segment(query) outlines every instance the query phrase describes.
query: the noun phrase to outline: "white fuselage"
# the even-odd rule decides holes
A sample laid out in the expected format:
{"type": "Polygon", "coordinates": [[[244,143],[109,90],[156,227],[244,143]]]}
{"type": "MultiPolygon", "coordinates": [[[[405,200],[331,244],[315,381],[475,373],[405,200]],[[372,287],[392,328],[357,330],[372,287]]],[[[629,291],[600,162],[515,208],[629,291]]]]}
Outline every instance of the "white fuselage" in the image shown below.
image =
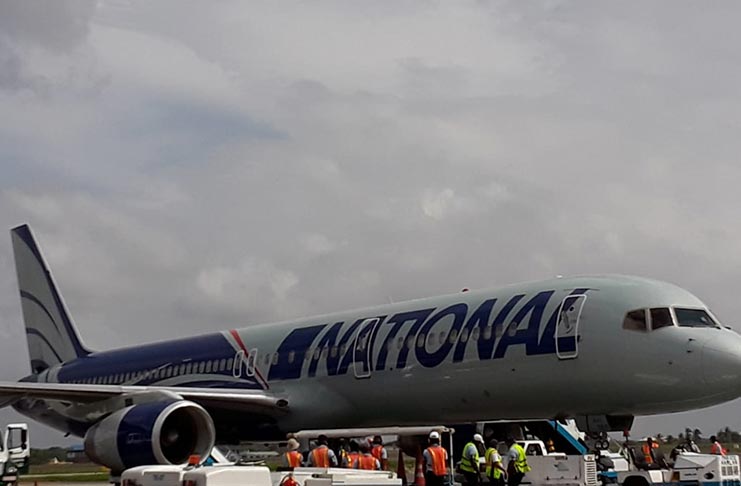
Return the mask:
{"type": "MultiPolygon", "coordinates": [[[[707,309],[703,303],[687,291],[669,284],[635,277],[606,276],[565,278],[507,286],[500,289],[474,291],[280,323],[260,325],[220,333],[93,354],[52,367],[37,377],[40,381],[161,386],[193,386],[261,390],[287,400],[289,412],[277,419],[277,428],[284,432],[305,429],[468,422],[493,419],[534,419],[584,415],[640,415],[675,412],[708,406],[736,398],[741,390],[741,336],[724,326],[678,327],[674,308],[707,309]],[[632,330],[623,328],[629,310],[670,308],[675,322],[659,329],[632,330]]],[[[38,402],[35,409],[20,405],[21,412],[38,416],[38,402]]],[[[63,418],[65,408],[46,401],[63,418]]],[[[65,420],[47,420],[50,424],[63,429],[65,420]]]]}

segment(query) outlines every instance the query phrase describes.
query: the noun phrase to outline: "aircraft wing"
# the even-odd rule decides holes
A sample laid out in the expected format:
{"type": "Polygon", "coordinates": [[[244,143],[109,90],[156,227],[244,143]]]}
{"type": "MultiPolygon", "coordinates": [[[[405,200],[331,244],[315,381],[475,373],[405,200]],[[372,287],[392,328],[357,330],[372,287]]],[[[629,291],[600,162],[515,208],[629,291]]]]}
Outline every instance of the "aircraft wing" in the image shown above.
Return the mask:
{"type": "Polygon", "coordinates": [[[78,403],[91,403],[114,397],[144,392],[161,391],[169,392],[207,407],[213,407],[255,411],[272,415],[284,414],[288,412],[288,401],[263,391],[249,390],[184,387],[134,386],[22,382],[0,382],[0,406],[7,406],[20,399],[29,398],[64,401],[78,403]]]}

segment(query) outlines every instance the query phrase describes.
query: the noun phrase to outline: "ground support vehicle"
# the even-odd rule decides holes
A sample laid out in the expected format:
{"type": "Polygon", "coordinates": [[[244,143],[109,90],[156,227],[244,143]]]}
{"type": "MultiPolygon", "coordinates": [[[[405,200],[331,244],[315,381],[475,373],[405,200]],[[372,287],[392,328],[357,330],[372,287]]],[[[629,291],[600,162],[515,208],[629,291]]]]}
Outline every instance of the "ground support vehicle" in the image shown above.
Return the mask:
{"type": "Polygon", "coordinates": [[[293,471],[272,472],[265,466],[218,465],[212,466],[198,466],[153,465],[130,468],[121,474],[121,486],[280,486],[286,484],[286,478],[290,476],[299,486],[401,486],[402,482],[394,473],[383,471],[366,471],[337,468],[297,468],[293,471]]]}
{"type": "Polygon", "coordinates": [[[1,471],[0,480],[0,486],[12,485],[17,483],[19,475],[28,472],[30,453],[30,446],[28,438],[28,431],[27,424],[24,423],[8,424],[5,433],[2,438],[0,446],[0,467],[1,471]]]}
{"type": "Polygon", "coordinates": [[[677,456],[673,467],[658,469],[639,469],[634,466],[628,471],[618,471],[618,482],[622,486],[741,486],[741,472],[739,468],[739,456],[733,455],[726,456],[692,453],[682,453],[677,456]]]}
{"type": "Polygon", "coordinates": [[[569,455],[558,453],[553,453],[546,455],[538,455],[528,456],[527,461],[532,470],[526,473],[523,483],[539,486],[598,486],[597,467],[594,454],[576,455],[569,455]]]}

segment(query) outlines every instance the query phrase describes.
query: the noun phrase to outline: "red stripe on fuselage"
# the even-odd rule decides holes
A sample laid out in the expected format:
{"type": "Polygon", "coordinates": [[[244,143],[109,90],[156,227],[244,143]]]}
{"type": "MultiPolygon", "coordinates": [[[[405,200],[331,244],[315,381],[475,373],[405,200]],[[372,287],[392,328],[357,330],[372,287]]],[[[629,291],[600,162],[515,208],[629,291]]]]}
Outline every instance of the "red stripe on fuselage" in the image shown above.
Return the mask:
{"type": "MultiPolygon", "coordinates": [[[[249,352],[237,331],[233,329],[229,331],[241,349],[245,353],[245,357],[249,357],[249,352]]],[[[259,369],[255,359],[254,367],[255,365],[255,372],[262,386],[267,389],[269,385],[262,375],[259,369]]]]}

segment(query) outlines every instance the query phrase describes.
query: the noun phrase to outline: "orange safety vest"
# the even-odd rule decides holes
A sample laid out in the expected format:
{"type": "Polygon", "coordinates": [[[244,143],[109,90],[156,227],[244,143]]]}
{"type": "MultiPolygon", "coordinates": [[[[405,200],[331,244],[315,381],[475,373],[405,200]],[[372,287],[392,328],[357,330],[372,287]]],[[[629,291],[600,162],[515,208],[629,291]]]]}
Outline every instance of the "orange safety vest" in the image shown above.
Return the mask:
{"type": "Polygon", "coordinates": [[[313,467],[322,467],[326,468],[330,467],[329,451],[327,446],[322,445],[322,446],[317,447],[311,452],[313,461],[313,467]]]}
{"type": "Polygon", "coordinates": [[[724,456],[726,455],[726,451],[719,442],[714,442],[711,446],[711,454],[719,455],[724,456]]]}
{"type": "Polygon", "coordinates": [[[443,476],[447,475],[447,455],[446,451],[443,447],[439,446],[430,446],[427,450],[432,460],[431,468],[434,475],[437,476],[443,476]]]}
{"type": "Polygon", "coordinates": [[[642,451],[644,456],[644,460],[646,464],[653,464],[654,462],[652,454],[652,448],[658,448],[658,444],[654,443],[651,445],[653,446],[651,449],[647,443],[642,444],[642,451]]]}
{"type": "Polygon", "coordinates": [[[379,444],[373,447],[371,451],[372,456],[379,460],[380,462],[382,459],[383,445],[379,444]]]}
{"type": "Polygon", "coordinates": [[[286,459],[289,467],[294,468],[300,467],[303,459],[302,454],[298,451],[287,451],[286,454],[286,459]]]}
{"type": "Polygon", "coordinates": [[[349,452],[347,455],[347,468],[353,468],[356,460],[360,457],[360,453],[358,452],[349,452]]]}
{"type": "Polygon", "coordinates": [[[358,465],[357,469],[368,470],[376,470],[376,463],[377,459],[372,455],[360,455],[357,460],[357,465],[358,465]]]}

